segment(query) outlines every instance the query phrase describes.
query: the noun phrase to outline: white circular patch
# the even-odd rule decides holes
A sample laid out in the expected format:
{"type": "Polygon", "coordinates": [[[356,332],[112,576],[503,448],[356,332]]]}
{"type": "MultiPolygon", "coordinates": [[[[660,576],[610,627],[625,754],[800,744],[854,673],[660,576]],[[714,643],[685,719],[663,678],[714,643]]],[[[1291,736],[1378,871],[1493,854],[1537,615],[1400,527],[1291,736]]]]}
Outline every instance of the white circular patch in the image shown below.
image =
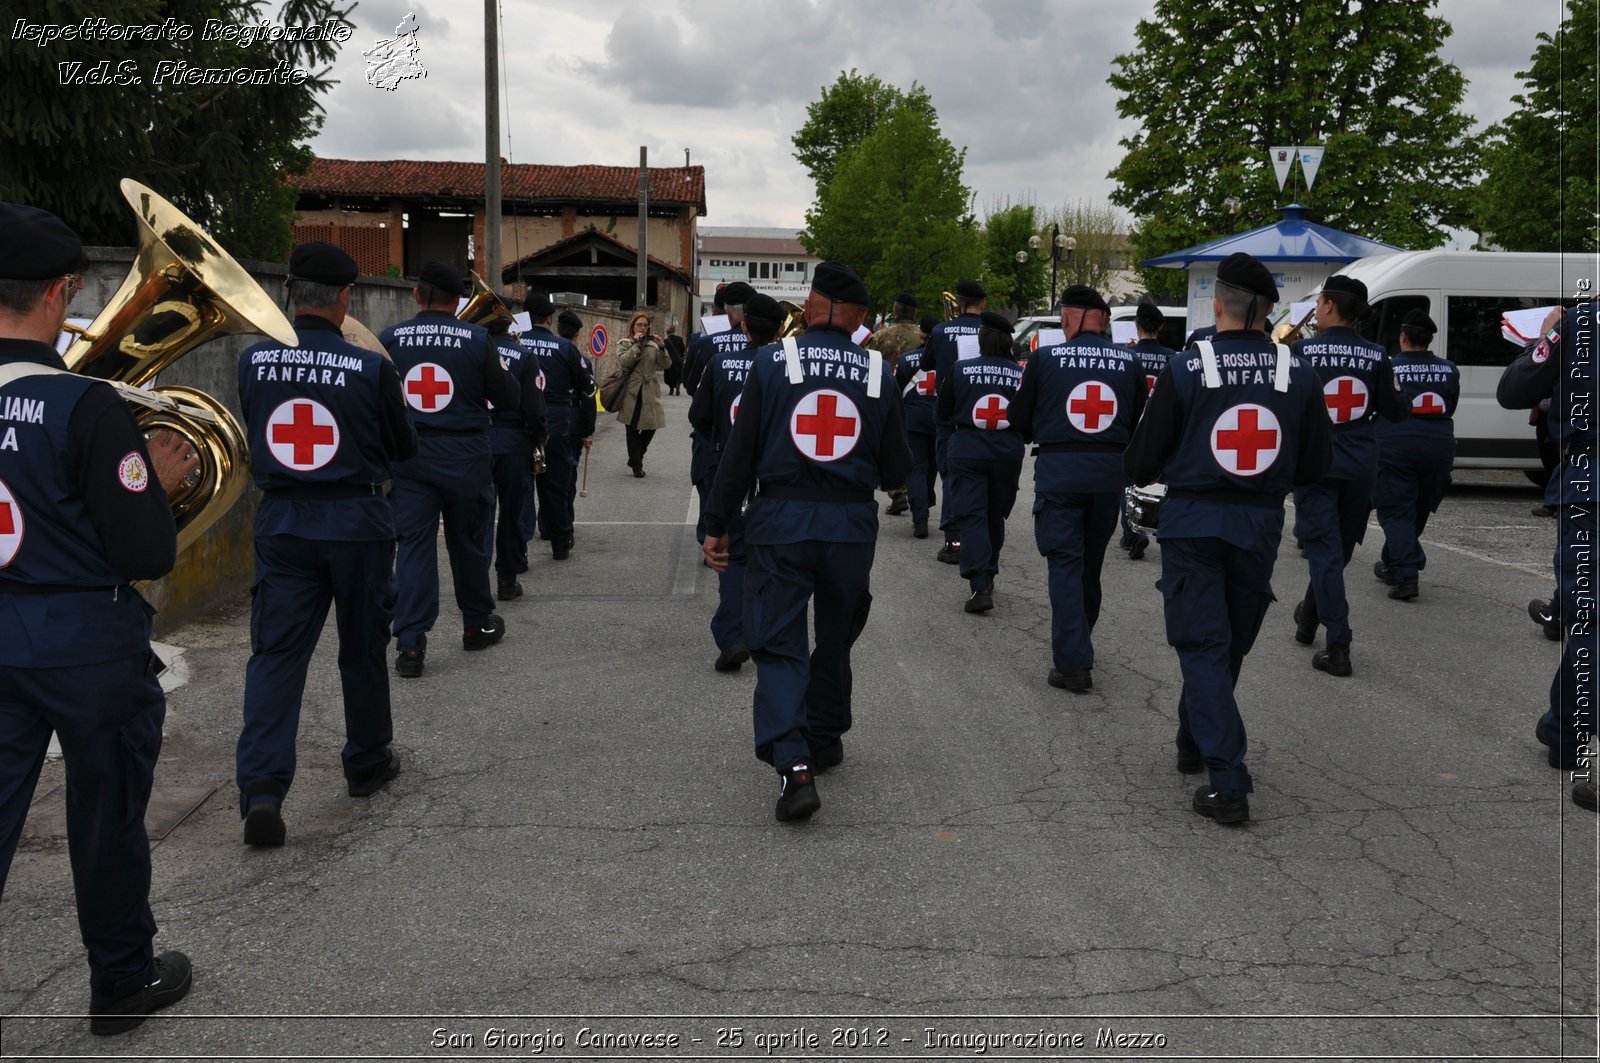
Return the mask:
{"type": "Polygon", "coordinates": [[[1336,424],[1344,424],[1361,418],[1368,410],[1369,396],[1367,385],[1360,379],[1353,376],[1339,376],[1328,382],[1323,388],[1325,401],[1331,420],[1336,424]]]}
{"type": "Polygon", "coordinates": [[[1547,338],[1541,338],[1530,356],[1534,364],[1542,364],[1546,362],[1550,356],[1551,350],[1549,342],[1547,338]]]}
{"type": "Polygon", "coordinates": [[[729,411],[729,421],[730,425],[736,422],[742,396],[742,391],[741,394],[736,396],[730,404],[729,411]]]}
{"type": "Polygon", "coordinates": [[[118,476],[121,483],[129,492],[140,493],[147,489],[149,482],[149,470],[144,458],[138,451],[130,452],[121,459],[118,466],[118,476]]]}
{"type": "Polygon", "coordinates": [[[937,396],[937,370],[929,370],[921,374],[916,384],[917,393],[930,399],[937,396]]]}
{"type": "Polygon", "coordinates": [[[972,409],[972,419],[974,426],[982,430],[998,431],[1007,429],[1010,425],[1009,416],[1009,397],[996,393],[989,393],[980,398],[972,409]]]}
{"type": "Polygon", "coordinates": [[[1412,402],[1412,413],[1424,416],[1439,416],[1445,414],[1447,407],[1446,403],[1442,396],[1437,393],[1429,391],[1419,394],[1412,402]]]}
{"type": "Polygon", "coordinates": [[[274,458],[285,467],[298,471],[313,471],[325,465],[337,454],[340,438],[340,431],[331,411],[319,403],[308,399],[295,399],[281,404],[269,416],[266,430],[268,447],[274,458]]]}
{"type": "Polygon", "coordinates": [[[1254,476],[1268,471],[1278,455],[1282,444],[1282,433],[1279,421],[1271,410],[1255,404],[1246,403],[1230,408],[1219,417],[1212,430],[1210,440],[1213,455],[1222,468],[1233,475],[1254,476]]]}
{"type": "Polygon", "coordinates": [[[862,419],[856,406],[848,396],[830,389],[822,389],[804,396],[795,407],[790,419],[791,438],[801,453],[813,460],[831,462],[847,456],[859,440],[862,432],[862,419]]]}
{"type": "Polygon", "coordinates": [[[5,568],[12,562],[20,549],[24,532],[24,522],[21,509],[8,486],[0,480],[0,568],[5,568]]]}
{"type": "Polygon", "coordinates": [[[404,388],[406,401],[412,408],[425,413],[438,412],[448,405],[454,393],[453,381],[447,370],[437,364],[424,362],[415,366],[406,374],[404,388]]]}
{"type": "Polygon", "coordinates": [[[541,368],[538,372],[536,380],[537,386],[541,392],[546,390],[546,378],[541,368]]]}
{"type": "Polygon", "coordinates": [[[1114,423],[1118,408],[1118,399],[1113,389],[1100,381],[1083,381],[1073,389],[1068,399],[1066,409],[1067,415],[1073,426],[1084,433],[1097,434],[1106,430],[1114,423]]]}

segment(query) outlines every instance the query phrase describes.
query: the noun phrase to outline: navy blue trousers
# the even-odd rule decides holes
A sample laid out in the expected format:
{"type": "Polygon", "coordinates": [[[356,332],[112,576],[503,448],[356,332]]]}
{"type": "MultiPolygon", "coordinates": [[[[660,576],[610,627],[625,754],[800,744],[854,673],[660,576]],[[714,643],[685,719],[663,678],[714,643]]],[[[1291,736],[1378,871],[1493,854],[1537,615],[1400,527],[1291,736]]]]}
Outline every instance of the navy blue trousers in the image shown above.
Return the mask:
{"type": "Polygon", "coordinates": [[[574,537],[575,501],[577,490],[579,464],[583,451],[583,438],[566,431],[557,432],[553,425],[545,450],[545,471],[537,478],[539,531],[555,546],[572,546],[574,537]]]}
{"type": "Polygon", "coordinates": [[[696,540],[703,544],[706,535],[704,519],[705,507],[720,458],[713,441],[705,439],[697,430],[691,433],[691,450],[690,477],[697,496],[696,540]]]}
{"type": "Polygon", "coordinates": [[[999,560],[1005,541],[1005,523],[1014,505],[1018,490],[1022,459],[951,457],[947,459],[946,499],[961,546],[959,570],[974,591],[991,587],[999,570],[999,560]]]}
{"type": "Polygon", "coordinates": [[[1178,652],[1183,681],[1178,707],[1177,747],[1182,752],[1203,757],[1213,789],[1227,797],[1252,792],[1252,780],[1244,762],[1247,750],[1246,732],[1234,693],[1244,659],[1252,647],[1273,597],[1270,582],[1281,535],[1274,535],[1249,551],[1217,538],[1166,538],[1162,540],[1162,576],[1157,585],[1163,595],[1167,640],[1178,652]]]}
{"type": "Polygon", "coordinates": [[[251,656],[246,669],[243,726],[236,748],[236,776],[243,815],[251,798],[260,795],[282,800],[290,788],[296,768],[296,741],[307,672],[331,604],[335,608],[346,735],[341,757],[346,778],[359,781],[381,772],[389,763],[392,728],[389,676],[385,661],[395,597],[392,542],[318,541],[287,535],[268,535],[255,539],[256,581],[252,589],[251,656]]]}
{"type": "Polygon", "coordinates": [[[744,627],[744,591],[747,562],[747,548],[744,540],[746,520],[742,515],[736,515],[728,523],[728,566],[718,577],[718,604],[710,622],[710,631],[719,650],[747,643],[744,627]]]}
{"type": "Polygon", "coordinates": [[[1101,575],[1105,554],[1122,508],[1120,494],[1105,492],[1052,492],[1035,494],[1034,510],[1036,541],[1040,554],[1046,558],[1052,621],[1051,630],[1052,664],[1062,672],[1092,669],[1095,658],[1091,638],[1102,601],[1101,575]]]}
{"type": "Polygon", "coordinates": [[[148,904],[151,875],[150,849],[144,821],[162,740],[165,700],[156,677],[155,655],[148,651],[100,663],[59,668],[0,667],[0,896],[4,887],[53,730],[59,736],[65,761],[68,845],[80,932],[88,954],[92,1003],[105,1005],[139,990],[154,978],[152,940],[157,928],[148,904]]]}
{"type": "Polygon", "coordinates": [[[938,472],[937,444],[935,434],[930,432],[907,432],[907,438],[912,457],[912,469],[908,485],[908,499],[914,523],[928,521],[930,509],[937,499],[936,483],[938,472]]]}
{"type": "Polygon", "coordinates": [[[1353,480],[1325,479],[1313,485],[1295,490],[1295,534],[1307,556],[1310,578],[1304,597],[1306,615],[1315,618],[1326,627],[1327,644],[1348,644],[1353,640],[1343,573],[1357,545],[1363,540],[1372,506],[1373,483],[1370,479],[1353,480]]]}
{"type": "Polygon", "coordinates": [[[1580,754],[1589,759],[1591,772],[1596,751],[1596,609],[1592,578],[1595,544],[1600,541],[1596,505],[1592,504],[1564,504],[1558,511],[1558,578],[1560,582],[1560,612],[1565,630],[1563,653],[1549,690],[1549,705],[1543,717],[1544,726],[1555,739],[1557,755],[1563,768],[1574,769],[1580,754]]]}
{"type": "Polygon", "coordinates": [[[850,650],[864,629],[871,603],[870,575],[876,544],[809,541],[782,545],[750,544],[744,598],[744,632],[758,670],[752,712],[757,758],[783,770],[839,743],[852,724],[850,650]],[[816,643],[813,650],[809,645],[808,603],[814,613],[816,643]]]}
{"type": "Polygon", "coordinates": [[[492,473],[497,501],[497,519],[492,523],[494,568],[499,579],[509,581],[528,569],[527,539],[523,531],[532,444],[525,442],[523,446],[493,455],[492,473]]]}
{"type": "Polygon", "coordinates": [[[394,467],[392,501],[399,544],[395,572],[398,593],[395,606],[394,633],[399,650],[426,648],[426,635],[440,614],[437,545],[438,530],[441,517],[457,601],[466,628],[480,624],[493,613],[494,601],[489,579],[488,530],[495,509],[491,461],[487,456],[480,459],[444,462],[415,459],[394,467]]]}
{"type": "Polygon", "coordinates": [[[1403,446],[1385,445],[1380,448],[1379,475],[1374,485],[1373,503],[1386,540],[1381,555],[1382,562],[1400,583],[1414,582],[1426,563],[1426,556],[1419,539],[1431,514],[1437,510],[1449,488],[1454,447],[1452,439],[1442,438],[1434,444],[1408,440],[1403,446]]]}
{"type": "Polygon", "coordinates": [[[944,533],[946,542],[956,541],[958,534],[955,517],[951,509],[950,485],[950,474],[948,464],[948,450],[950,439],[954,432],[953,425],[937,424],[935,431],[935,466],[939,476],[943,493],[940,503],[939,527],[944,533]]]}

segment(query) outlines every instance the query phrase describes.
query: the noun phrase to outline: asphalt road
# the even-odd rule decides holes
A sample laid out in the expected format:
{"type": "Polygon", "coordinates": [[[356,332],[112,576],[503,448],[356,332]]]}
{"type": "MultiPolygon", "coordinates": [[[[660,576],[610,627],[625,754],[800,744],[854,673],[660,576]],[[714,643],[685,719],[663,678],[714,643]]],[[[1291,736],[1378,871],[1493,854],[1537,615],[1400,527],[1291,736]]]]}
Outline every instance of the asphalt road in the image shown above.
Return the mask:
{"type": "Polygon", "coordinates": [[[1189,811],[1194,781],[1172,769],[1178,666],[1161,627],[1158,548],[1139,563],[1111,553],[1093,693],[1079,697],[1047,687],[1049,614],[1025,471],[992,615],[963,614],[964,585],[902,518],[883,518],[871,620],[855,654],[856,720],[844,765],[820,779],[823,809],[804,827],[774,822],[775,776],[750,753],[751,666],[731,677],[711,671],[714,580],[694,548],[681,396],[638,481],[625,468],[620,427],[603,417],[571,561],[536,552],[525,599],[505,606],[507,640],[484,654],[460,651],[448,592],[423,679],[393,682],[401,777],[370,800],[346,797],[338,761],[342,722],[331,626],[309,682],[284,849],[244,848],[231,769],[249,638],[243,599],[173,634],[190,678],[173,693],[156,787],[170,805],[209,792],[154,848],[158,948],[185,949],[197,971],[192,996],[124,1038],[92,1039],[65,847],[51,823],[63,767],[50,763],[0,913],[0,1056],[187,1058],[1188,1058],[1595,1058],[1597,817],[1574,807],[1531,733],[1559,653],[1525,617],[1527,599],[1547,594],[1554,523],[1527,514],[1539,494],[1513,474],[1468,474],[1432,525],[1420,599],[1395,604],[1369,573],[1381,539],[1375,528],[1350,567],[1355,677],[1317,674],[1288,614],[1306,575],[1290,540],[1278,561],[1276,605],[1239,684],[1257,787],[1247,828],[1220,828],[1189,811]]]}

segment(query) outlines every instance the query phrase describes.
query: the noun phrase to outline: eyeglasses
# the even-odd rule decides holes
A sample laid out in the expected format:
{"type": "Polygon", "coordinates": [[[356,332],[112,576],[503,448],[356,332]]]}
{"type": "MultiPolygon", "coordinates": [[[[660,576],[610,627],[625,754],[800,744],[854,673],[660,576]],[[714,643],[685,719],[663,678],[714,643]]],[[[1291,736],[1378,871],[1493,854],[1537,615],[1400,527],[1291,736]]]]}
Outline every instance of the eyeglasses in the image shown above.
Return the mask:
{"type": "Polygon", "coordinates": [[[62,278],[66,285],[65,291],[68,299],[77,293],[83,290],[85,286],[85,275],[80,273],[66,274],[62,278]]]}

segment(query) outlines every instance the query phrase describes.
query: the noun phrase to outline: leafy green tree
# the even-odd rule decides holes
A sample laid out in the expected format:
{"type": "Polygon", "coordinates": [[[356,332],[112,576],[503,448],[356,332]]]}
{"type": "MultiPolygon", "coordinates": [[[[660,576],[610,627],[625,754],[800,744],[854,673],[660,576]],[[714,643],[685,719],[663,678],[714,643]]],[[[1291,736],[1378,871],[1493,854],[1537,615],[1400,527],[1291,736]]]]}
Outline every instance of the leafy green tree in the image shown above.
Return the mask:
{"type": "Polygon", "coordinates": [[[924,306],[938,306],[939,293],[961,277],[976,277],[982,267],[983,249],[975,220],[967,208],[972,194],[961,181],[965,150],[958,150],[941,133],[932,111],[915,106],[896,107],[862,142],[839,158],[836,173],[808,212],[801,240],[811,254],[844,262],[860,273],[872,294],[875,308],[885,308],[899,290],[912,290],[924,306]]]}
{"type": "MultiPolygon", "coordinates": [[[[1046,221],[1046,229],[1051,224],[1059,226],[1060,232],[1071,239],[1072,247],[1062,253],[1058,268],[1058,290],[1072,284],[1084,284],[1093,287],[1110,300],[1114,294],[1110,289],[1115,272],[1126,267],[1129,251],[1128,227],[1120,213],[1112,206],[1081,200],[1067,202],[1046,221]]],[[[1040,250],[1048,256],[1048,245],[1040,250]]],[[[1051,234],[1044,232],[1047,243],[1051,234]]]]}
{"type": "MultiPolygon", "coordinates": [[[[1137,259],[1165,253],[1279,219],[1281,204],[1299,198],[1317,221],[1406,248],[1428,248],[1444,242],[1447,227],[1465,222],[1475,159],[1466,135],[1471,121],[1460,109],[1466,81],[1455,65],[1441,62],[1437,50],[1452,28],[1433,12],[1438,0],[1306,0],[1262,4],[1257,0],[1156,0],[1154,14],[1136,26],[1137,49],[1116,58],[1109,82],[1119,93],[1118,114],[1137,121],[1140,129],[1120,142],[1128,152],[1110,175],[1118,184],[1110,199],[1136,216],[1133,244],[1137,259]],[[1319,145],[1327,148],[1314,190],[1279,192],[1267,153],[1272,145],[1319,145]],[[1224,199],[1237,196],[1244,207],[1237,217],[1224,213],[1224,199]]],[[[1180,271],[1144,271],[1151,288],[1172,294],[1183,285],[1180,271]]]]}
{"type": "Polygon", "coordinates": [[[204,39],[207,20],[216,19],[225,27],[253,27],[265,20],[287,29],[330,25],[350,12],[336,0],[286,0],[275,15],[264,0],[122,0],[109,7],[100,0],[42,0],[28,16],[35,24],[77,26],[88,17],[122,25],[171,25],[193,29],[188,39],[116,41],[76,40],[39,44],[13,38],[0,53],[0,141],[0,200],[29,203],[53,211],[73,226],[87,244],[126,245],[134,241],[133,217],[117,185],[130,176],[172,201],[233,254],[268,259],[284,258],[291,244],[295,194],[282,181],[286,173],[305,173],[314,157],[307,144],[322,123],[317,97],[333,85],[328,76],[340,43],[334,40],[204,39]],[[307,72],[303,79],[275,77],[267,84],[184,84],[164,62],[207,68],[307,72]],[[62,79],[95,73],[141,79],[138,83],[69,84],[62,79]]]}
{"type": "Polygon", "coordinates": [[[1596,215],[1597,101],[1600,97],[1600,83],[1597,79],[1597,0],[1569,0],[1568,12],[1555,37],[1541,32],[1528,70],[1517,73],[1525,90],[1512,98],[1518,109],[1486,133],[1485,176],[1474,199],[1476,225],[1489,242],[1509,251],[1595,251],[1600,248],[1600,219],[1596,215]]]}
{"type": "Polygon", "coordinates": [[[1049,251],[1046,238],[1037,249],[1029,246],[1029,239],[1039,235],[1039,221],[1037,207],[1031,202],[1008,204],[1001,206],[997,204],[991,208],[984,225],[984,264],[981,282],[989,293],[991,306],[1012,305],[1019,317],[1047,300],[1049,251]],[[1015,260],[1018,251],[1027,255],[1021,265],[1015,260]]]}
{"type": "Polygon", "coordinates": [[[792,138],[796,157],[808,170],[819,196],[832,180],[842,155],[865,140],[889,114],[904,106],[923,112],[931,119],[936,119],[935,111],[925,89],[915,82],[904,92],[872,75],[861,76],[853,67],[849,72],[842,72],[832,85],[823,87],[819,100],[808,105],[807,120],[792,138]]]}

